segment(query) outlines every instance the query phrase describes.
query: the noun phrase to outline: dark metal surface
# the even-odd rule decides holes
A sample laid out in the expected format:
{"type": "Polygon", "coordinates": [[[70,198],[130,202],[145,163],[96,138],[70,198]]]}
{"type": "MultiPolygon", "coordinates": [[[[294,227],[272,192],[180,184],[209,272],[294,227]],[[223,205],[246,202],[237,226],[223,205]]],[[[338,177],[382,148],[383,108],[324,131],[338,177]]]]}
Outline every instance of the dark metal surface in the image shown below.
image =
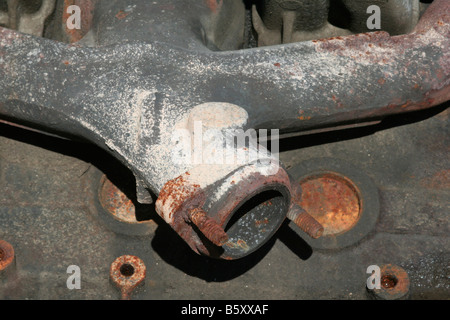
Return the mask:
{"type": "MultiPolygon", "coordinates": [[[[365,288],[367,266],[380,263],[402,267],[408,273],[408,285],[399,285],[400,293],[392,298],[448,298],[448,222],[448,132],[450,2],[435,0],[409,35],[390,36],[384,31],[270,47],[231,51],[210,51],[240,49],[247,40],[245,30],[238,37],[216,30],[237,11],[244,19],[246,6],[208,0],[191,7],[183,0],[174,2],[108,1],[64,1],[64,7],[73,3],[87,6],[90,32],[80,43],[68,44],[0,28],[0,106],[1,128],[0,181],[0,238],[12,243],[16,256],[12,277],[0,286],[1,298],[73,299],[117,298],[117,291],[110,283],[118,277],[124,280],[122,298],[129,298],[135,283],[123,290],[138,266],[122,262],[109,277],[109,266],[119,256],[131,257],[147,268],[146,281],[132,296],[139,299],[214,298],[258,299],[325,298],[374,298],[365,288]],[[174,129],[201,119],[213,127],[215,117],[227,124],[216,128],[278,128],[283,133],[303,132],[303,136],[283,139],[281,145],[283,167],[274,174],[262,174],[271,166],[251,163],[232,167],[208,167],[176,163],[171,157],[174,129]],[[345,233],[325,221],[322,226],[317,223],[324,216],[317,207],[315,218],[292,215],[301,228],[283,220],[294,202],[301,203],[297,179],[307,176],[313,164],[320,164],[323,176],[313,176],[316,185],[304,188],[307,195],[338,202],[342,209],[353,192],[357,200],[357,212],[336,210],[332,218],[342,219],[345,233]],[[82,269],[82,290],[68,290],[66,267],[76,264],[82,269]],[[91,143],[63,140],[6,126],[12,122],[91,143]],[[193,252],[236,261],[215,261],[193,252]],[[319,160],[325,157],[341,160],[350,165],[335,165],[340,160],[319,160]],[[148,37],[149,24],[155,28],[148,37]],[[366,123],[366,128],[351,128],[366,123]]],[[[383,274],[385,289],[401,284],[392,274],[383,274]]],[[[75,42],[82,34],[66,32],[64,41],[75,42]]]]}
{"type": "Polygon", "coordinates": [[[140,256],[147,268],[147,276],[142,288],[131,295],[133,299],[370,299],[366,289],[367,267],[374,264],[392,264],[405,268],[410,280],[410,299],[449,299],[449,224],[448,215],[450,194],[448,157],[449,153],[449,112],[445,105],[436,109],[392,119],[372,128],[346,130],[336,133],[321,134],[283,141],[281,158],[289,166],[325,156],[340,159],[358,168],[372,179],[380,193],[380,216],[370,234],[353,246],[323,251],[307,244],[308,238],[292,224],[284,224],[271,241],[252,255],[237,261],[218,261],[196,255],[153,211],[154,222],[151,233],[144,235],[135,230],[137,226],[115,220],[97,204],[96,195],[103,171],[118,184],[129,181],[131,173],[99,149],[82,144],[60,140],[2,125],[1,154],[0,234],[15,247],[17,280],[0,287],[2,299],[118,299],[119,293],[109,279],[109,266],[118,257],[125,254],[140,256]],[[68,290],[66,268],[73,263],[81,267],[81,290],[68,290]]]}

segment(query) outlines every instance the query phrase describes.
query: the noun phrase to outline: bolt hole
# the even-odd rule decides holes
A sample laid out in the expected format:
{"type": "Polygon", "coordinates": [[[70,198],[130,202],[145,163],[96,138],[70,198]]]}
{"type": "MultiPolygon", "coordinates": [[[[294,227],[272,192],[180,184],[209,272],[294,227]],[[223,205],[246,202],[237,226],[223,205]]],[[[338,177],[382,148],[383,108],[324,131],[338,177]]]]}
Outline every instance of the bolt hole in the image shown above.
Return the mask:
{"type": "Polygon", "coordinates": [[[398,279],[393,275],[383,275],[381,278],[381,286],[386,289],[390,289],[394,288],[397,284],[398,283],[398,279]]]}
{"type": "Polygon", "coordinates": [[[120,272],[123,276],[127,277],[131,277],[134,274],[135,270],[135,269],[131,264],[125,263],[120,268],[120,272]]]}
{"type": "Polygon", "coordinates": [[[5,255],[5,253],[1,248],[0,250],[0,262],[4,259],[5,255]]]}

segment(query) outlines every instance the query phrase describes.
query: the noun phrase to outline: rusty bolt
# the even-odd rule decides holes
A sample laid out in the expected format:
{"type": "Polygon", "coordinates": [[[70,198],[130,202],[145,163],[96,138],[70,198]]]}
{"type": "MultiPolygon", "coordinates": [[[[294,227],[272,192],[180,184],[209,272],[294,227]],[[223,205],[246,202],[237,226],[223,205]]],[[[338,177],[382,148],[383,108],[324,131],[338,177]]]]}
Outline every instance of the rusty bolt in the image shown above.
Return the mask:
{"type": "Polygon", "coordinates": [[[287,217],[297,225],[301,229],[307,234],[314,239],[321,237],[324,231],[324,227],[315,219],[300,207],[298,205],[294,205],[288,212],[287,217]]]}
{"type": "Polygon", "coordinates": [[[121,291],[121,300],[130,300],[131,294],[133,290],[137,287],[142,284],[146,276],[146,267],[142,260],[136,256],[128,255],[124,255],[119,257],[111,264],[110,271],[110,277],[112,281],[121,291]]]}
{"type": "Polygon", "coordinates": [[[194,208],[189,213],[189,217],[192,223],[194,223],[206,238],[207,238],[214,244],[218,246],[223,246],[228,240],[228,236],[221,226],[217,224],[217,222],[208,216],[204,210],[200,208],[194,208]]]}

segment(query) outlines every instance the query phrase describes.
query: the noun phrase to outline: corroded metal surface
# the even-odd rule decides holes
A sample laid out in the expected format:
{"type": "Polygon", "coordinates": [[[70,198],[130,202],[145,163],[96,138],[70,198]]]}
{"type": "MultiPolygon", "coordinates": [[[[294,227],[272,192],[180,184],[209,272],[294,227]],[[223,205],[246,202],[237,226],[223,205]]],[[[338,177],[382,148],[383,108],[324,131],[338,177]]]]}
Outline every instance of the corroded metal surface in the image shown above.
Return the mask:
{"type": "Polygon", "coordinates": [[[13,263],[14,259],[14,250],[11,244],[3,240],[0,240],[0,273],[1,273],[5,270],[13,263]]]}
{"type": "MultiPolygon", "coordinates": [[[[290,179],[284,170],[280,166],[276,174],[265,175],[258,171],[258,167],[249,166],[238,170],[222,182],[219,186],[201,188],[199,177],[187,172],[183,175],[167,183],[160,193],[156,205],[156,210],[163,218],[191,247],[195,251],[216,257],[221,257],[227,259],[241,257],[246,255],[263,245],[275,232],[284,220],[290,201],[290,179]],[[249,239],[250,235],[238,229],[227,234],[231,239],[220,249],[212,247],[199,236],[188,222],[191,218],[188,213],[195,208],[202,208],[207,212],[209,217],[214,220],[217,225],[225,230],[229,221],[248,200],[270,190],[274,190],[281,201],[276,208],[264,207],[254,218],[257,231],[259,227],[258,221],[267,219],[268,228],[264,229],[259,240],[242,250],[237,250],[232,243],[240,240],[249,239]]],[[[252,211],[253,207],[244,210],[252,211]]],[[[248,212],[243,213],[249,217],[248,212]]],[[[254,226],[249,229],[253,230],[254,226]]]]}
{"type": "MultiPolygon", "coordinates": [[[[98,148],[80,143],[65,141],[1,124],[0,152],[0,232],[5,240],[14,245],[18,281],[7,281],[0,285],[0,298],[5,299],[119,299],[121,294],[109,279],[110,264],[119,256],[131,254],[140,257],[148,268],[146,279],[140,290],[133,291],[132,299],[155,300],[202,299],[279,299],[283,300],[302,299],[370,299],[366,289],[367,267],[375,263],[397,265],[407,271],[410,281],[409,299],[449,299],[448,270],[448,236],[449,232],[448,209],[449,190],[445,172],[448,168],[449,136],[449,110],[442,106],[435,110],[403,116],[375,128],[359,129],[286,141],[281,143],[281,160],[289,167],[328,155],[353,165],[362,173],[370,175],[379,190],[380,208],[378,220],[371,230],[371,234],[352,246],[325,250],[310,247],[308,235],[298,236],[294,224],[284,224],[267,244],[251,255],[234,261],[213,260],[196,254],[155,214],[156,227],[151,234],[119,233],[129,227],[127,223],[115,221],[118,227],[113,229],[100,218],[101,206],[93,205],[99,189],[98,182],[105,172],[112,180],[124,180],[116,167],[108,168],[114,159],[98,148]],[[74,264],[81,267],[81,290],[70,290],[66,287],[67,267],[74,264]]],[[[255,223],[263,227],[266,221],[259,218],[255,223]]],[[[338,170],[328,164],[327,169],[338,170]]]]}
{"type": "Polygon", "coordinates": [[[302,208],[306,208],[297,206],[299,205],[294,205],[288,213],[287,217],[291,220],[307,234],[314,239],[316,239],[322,236],[324,232],[324,226],[302,208]]]}
{"type": "Polygon", "coordinates": [[[298,203],[303,208],[325,227],[324,235],[335,235],[349,230],[358,222],[361,211],[360,196],[355,186],[348,180],[336,174],[328,173],[320,176],[310,177],[300,182],[302,193],[300,199],[297,199],[298,203]]]}
{"type": "Polygon", "coordinates": [[[121,296],[122,300],[129,300],[133,291],[140,285],[144,282],[146,275],[147,270],[145,265],[143,261],[138,257],[129,255],[119,256],[111,265],[110,270],[110,277],[114,284],[119,288],[121,292],[121,296]]]}
{"type": "MultiPolygon", "coordinates": [[[[366,33],[311,41],[276,47],[220,52],[205,40],[204,21],[229,9],[227,2],[202,1],[193,9],[183,0],[171,3],[138,1],[132,5],[123,0],[101,2],[96,8],[97,20],[91,22],[94,1],[64,1],[64,9],[71,3],[83,4],[89,10],[85,20],[87,27],[82,33],[69,34],[69,44],[22,34],[5,28],[0,28],[0,115],[3,123],[15,122],[72,138],[88,140],[109,153],[129,169],[136,179],[141,198],[151,204],[150,193],[157,195],[156,211],[195,252],[222,259],[245,259],[239,270],[254,257],[257,249],[273,244],[270,240],[280,228],[297,187],[292,188],[291,181],[283,166],[269,175],[267,166],[258,167],[253,164],[211,167],[189,163],[176,163],[172,156],[174,130],[187,122],[196,106],[212,101],[240,106],[242,113],[236,118],[245,119],[238,128],[276,128],[286,133],[308,130],[320,130],[382,120],[390,116],[425,110],[450,100],[449,67],[450,2],[443,0],[435,0],[411,34],[392,36],[385,32],[366,33]],[[152,14],[155,32],[148,38],[148,20],[137,17],[147,12],[152,14]],[[228,241],[214,238],[217,228],[227,233],[228,241]],[[89,28],[90,39],[75,44],[89,28]],[[189,212],[199,208],[205,214],[190,216],[189,212]]],[[[344,175],[355,184],[359,199],[352,198],[352,188],[339,181],[319,180],[318,184],[328,187],[340,184],[337,192],[345,197],[345,210],[338,213],[339,223],[330,227],[332,231],[319,239],[295,241],[306,246],[344,252],[345,261],[353,261],[354,255],[346,251],[349,247],[359,252],[363,264],[368,263],[371,250],[389,257],[396,249],[382,244],[408,242],[405,231],[433,232],[433,236],[445,234],[445,223],[416,225],[404,220],[403,206],[396,202],[397,210],[382,214],[379,222],[380,206],[390,202],[395,195],[373,186],[366,177],[344,175]]],[[[86,248],[79,243],[88,239],[75,239],[76,247],[84,253],[78,261],[107,252],[104,245],[113,239],[123,243],[108,227],[96,223],[96,200],[85,188],[83,195],[69,207],[58,203],[66,198],[55,196],[52,203],[18,202],[42,215],[47,229],[61,231],[68,239],[74,230],[91,233],[95,240],[86,248]],[[83,219],[74,229],[64,225],[80,209],[90,212],[88,225],[83,219]],[[57,205],[59,216],[48,214],[46,206],[57,205]]],[[[12,199],[21,199],[10,173],[2,168],[11,183],[6,189],[3,209],[14,223],[6,224],[12,229],[27,225],[25,219],[18,223],[9,213],[12,199]]],[[[419,184],[425,188],[445,185],[446,167],[436,166],[438,170],[422,177],[419,184]]],[[[42,234],[32,228],[32,245],[48,253],[54,234],[42,234]]],[[[435,238],[424,249],[411,233],[416,242],[410,255],[404,252],[399,261],[437,248],[446,238],[435,238]]],[[[26,253],[30,242],[9,233],[18,243],[23,259],[39,259],[39,250],[26,253]]],[[[323,232],[319,224],[296,220],[314,239],[323,232]]],[[[136,265],[123,263],[118,270],[122,278],[132,279],[136,265]]],[[[382,279],[386,287],[403,287],[389,274],[382,279]]],[[[20,295],[21,283],[11,282],[10,295],[20,295]]],[[[128,214],[127,199],[112,204],[128,214]]],[[[156,251],[174,264],[180,263],[169,252],[156,251]]],[[[308,250],[295,248],[294,252],[302,259],[308,259],[308,250]]],[[[329,256],[323,254],[315,264],[329,266],[329,256]]],[[[60,240],[54,253],[65,256],[60,240]]],[[[84,169],[78,176],[90,177],[89,169],[84,169]]],[[[398,181],[403,182],[407,178],[397,174],[398,181]]],[[[171,242],[166,233],[165,247],[171,242]]],[[[303,289],[311,286],[306,278],[303,289]]],[[[387,161],[386,166],[401,166],[387,161]]],[[[327,192],[320,201],[331,197],[327,192]]],[[[21,265],[21,270],[27,270],[28,265],[21,265]]],[[[216,122],[226,119],[218,115],[216,122]]],[[[183,246],[178,243],[169,250],[183,246]]]]}
{"type": "Polygon", "coordinates": [[[371,293],[376,299],[387,300],[403,300],[408,298],[410,287],[410,280],[408,274],[404,269],[400,267],[395,265],[388,264],[381,266],[381,285],[380,289],[374,289],[371,293]]]}

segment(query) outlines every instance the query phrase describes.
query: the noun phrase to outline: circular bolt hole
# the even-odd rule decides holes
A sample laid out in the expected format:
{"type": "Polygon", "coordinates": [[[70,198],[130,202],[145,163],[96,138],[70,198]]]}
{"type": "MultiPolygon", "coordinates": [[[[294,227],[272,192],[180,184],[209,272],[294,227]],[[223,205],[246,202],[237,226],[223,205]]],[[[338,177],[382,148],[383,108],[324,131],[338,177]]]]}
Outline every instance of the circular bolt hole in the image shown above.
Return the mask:
{"type": "Polygon", "coordinates": [[[135,269],[131,264],[125,263],[120,268],[120,272],[123,276],[127,277],[131,277],[134,274],[135,270],[135,269]]]}
{"type": "Polygon", "coordinates": [[[381,286],[386,289],[390,289],[394,288],[397,284],[398,283],[398,279],[393,275],[383,275],[381,278],[381,286]]]}

